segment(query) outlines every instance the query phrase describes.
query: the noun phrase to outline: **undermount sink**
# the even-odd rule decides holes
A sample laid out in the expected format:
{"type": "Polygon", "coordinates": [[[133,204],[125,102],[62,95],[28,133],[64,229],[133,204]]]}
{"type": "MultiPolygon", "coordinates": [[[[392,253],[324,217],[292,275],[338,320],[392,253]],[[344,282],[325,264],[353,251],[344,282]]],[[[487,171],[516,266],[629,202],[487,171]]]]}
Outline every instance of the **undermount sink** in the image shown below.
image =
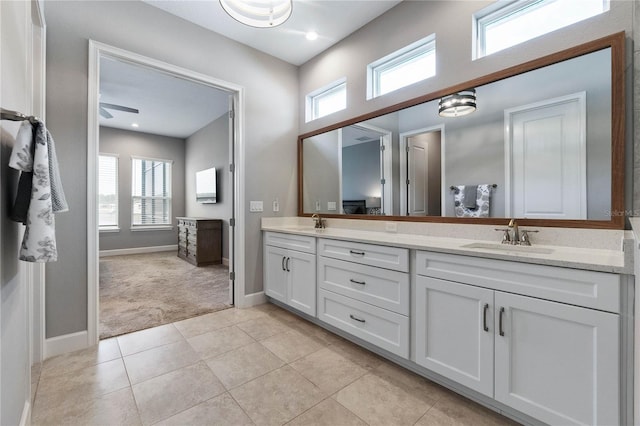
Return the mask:
{"type": "Polygon", "coordinates": [[[479,242],[477,243],[473,243],[461,246],[461,248],[474,248],[495,250],[507,252],[521,252],[525,253],[546,254],[550,254],[555,251],[552,249],[538,247],[515,245],[504,244],[498,243],[483,243],[479,242]]]}

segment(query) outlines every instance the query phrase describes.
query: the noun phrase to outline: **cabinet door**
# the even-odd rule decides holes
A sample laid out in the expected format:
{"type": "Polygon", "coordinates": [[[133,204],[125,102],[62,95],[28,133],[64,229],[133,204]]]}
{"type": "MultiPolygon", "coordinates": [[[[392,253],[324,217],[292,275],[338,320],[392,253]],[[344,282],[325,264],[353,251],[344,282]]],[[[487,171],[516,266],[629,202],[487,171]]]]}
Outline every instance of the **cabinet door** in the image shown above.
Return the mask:
{"type": "Polygon", "coordinates": [[[494,344],[493,299],[494,291],[477,287],[421,276],[416,277],[416,324],[414,332],[415,352],[416,363],[490,397],[493,397],[494,377],[493,348],[494,344]]]}
{"type": "Polygon", "coordinates": [[[619,315],[521,296],[495,292],[496,335],[495,350],[495,399],[546,423],[556,424],[619,425],[619,315]]]}
{"type": "Polygon", "coordinates": [[[287,253],[287,259],[285,265],[289,275],[288,290],[288,298],[287,303],[291,306],[303,312],[312,316],[316,316],[316,255],[289,250],[287,253]]]}
{"type": "Polygon", "coordinates": [[[287,250],[281,248],[269,246],[264,246],[264,282],[265,294],[284,303],[287,303],[287,286],[288,274],[286,271],[286,266],[287,250]]]}

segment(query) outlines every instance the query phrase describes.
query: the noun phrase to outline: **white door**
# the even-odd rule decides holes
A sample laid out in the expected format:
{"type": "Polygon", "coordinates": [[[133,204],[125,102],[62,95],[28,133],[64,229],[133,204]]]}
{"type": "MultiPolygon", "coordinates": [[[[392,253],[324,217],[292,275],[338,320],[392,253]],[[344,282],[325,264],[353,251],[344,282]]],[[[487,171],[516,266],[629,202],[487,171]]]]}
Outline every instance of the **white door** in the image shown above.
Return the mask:
{"type": "Polygon", "coordinates": [[[413,216],[428,216],[428,142],[415,137],[408,138],[407,151],[408,183],[407,181],[408,201],[408,215],[413,216]]]}
{"type": "Polygon", "coordinates": [[[287,285],[288,275],[286,271],[286,266],[287,250],[281,248],[264,245],[264,286],[266,295],[287,304],[287,285]]]}
{"type": "Polygon", "coordinates": [[[619,315],[495,291],[495,319],[497,331],[495,339],[495,399],[548,424],[619,425],[619,315]]]}
{"type": "Polygon", "coordinates": [[[287,303],[294,308],[312,316],[316,317],[316,255],[294,251],[289,251],[287,259],[285,262],[285,267],[289,276],[288,283],[288,298],[287,303]]]}
{"type": "Polygon", "coordinates": [[[574,94],[512,109],[505,111],[506,169],[507,198],[506,203],[506,216],[511,217],[556,219],[586,219],[586,92],[574,94]]]}
{"type": "Polygon", "coordinates": [[[418,364],[490,397],[494,396],[494,357],[493,290],[436,279],[418,276],[416,282],[416,295],[415,360],[418,364]]]}

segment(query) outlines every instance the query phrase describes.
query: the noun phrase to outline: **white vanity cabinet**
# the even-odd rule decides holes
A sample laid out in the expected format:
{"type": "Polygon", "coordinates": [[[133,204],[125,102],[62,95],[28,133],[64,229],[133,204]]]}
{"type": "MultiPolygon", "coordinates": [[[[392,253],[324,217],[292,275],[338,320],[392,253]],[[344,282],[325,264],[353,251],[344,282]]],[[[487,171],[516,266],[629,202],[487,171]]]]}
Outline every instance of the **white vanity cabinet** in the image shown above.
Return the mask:
{"type": "Polygon", "coordinates": [[[265,294],[300,311],[312,316],[316,316],[316,242],[314,237],[271,232],[266,232],[264,238],[263,262],[264,272],[264,282],[265,294]]]}
{"type": "Polygon", "coordinates": [[[416,363],[546,423],[608,425],[619,424],[620,412],[619,275],[603,273],[437,253],[416,252],[416,261],[414,346],[416,363]]]}
{"type": "Polygon", "coordinates": [[[408,268],[409,258],[407,249],[337,240],[318,239],[318,319],[399,356],[409,358],[410,333],[409,328],[409,306],[410,290],[408,268]]]}

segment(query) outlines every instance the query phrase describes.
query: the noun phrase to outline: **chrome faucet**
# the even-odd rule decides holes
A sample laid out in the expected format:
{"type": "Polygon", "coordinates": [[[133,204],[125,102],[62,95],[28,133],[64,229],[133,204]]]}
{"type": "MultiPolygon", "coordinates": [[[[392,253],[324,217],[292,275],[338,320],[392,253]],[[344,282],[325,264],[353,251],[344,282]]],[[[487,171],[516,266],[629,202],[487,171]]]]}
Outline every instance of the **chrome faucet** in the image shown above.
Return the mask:
{"type": "Polygon", "coordinates": [[[496,231],[504,232],[503,233],[501,244],[520,245],[531,246],[529,235],[531,233],[539,232],[536,230],[520,230],[518,225],[516,219],[511,219],[507,227],[508,228],[496,228],[496,231]]]}
{"type": "Polygon", "coordinates": [[[326,227],[326,225],[325,220],[321,218],[319,214],[315,213],[310,217],[314,220],[314,228],[317,229],[322,229],[326,227]]]}

